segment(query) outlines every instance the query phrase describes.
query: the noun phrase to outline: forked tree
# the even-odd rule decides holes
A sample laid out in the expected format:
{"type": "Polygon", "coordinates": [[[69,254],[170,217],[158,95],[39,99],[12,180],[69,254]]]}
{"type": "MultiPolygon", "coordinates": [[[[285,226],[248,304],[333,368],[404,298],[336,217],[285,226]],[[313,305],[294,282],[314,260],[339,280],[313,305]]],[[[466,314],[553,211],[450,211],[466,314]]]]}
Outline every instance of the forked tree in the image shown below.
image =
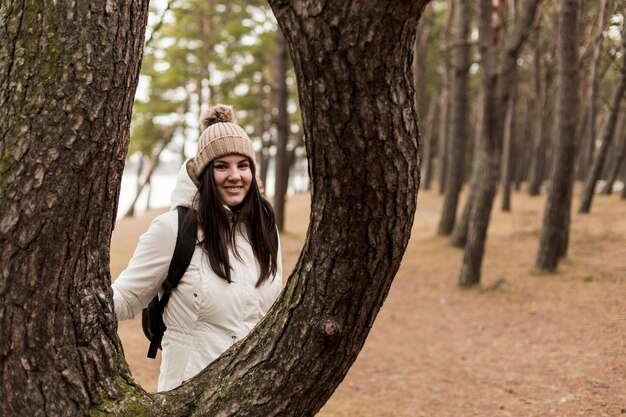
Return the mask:
{"type": "Polygon", "coordinates": [[[170,393],[148,394],[131,377],[117,334],[110,287],[109,248],[127,146],[131,110],[139,71],[149,0],[60,2],[3,2],[0,18],[0,196],[0,415],[231,416],[312,416],[323,406],[356,358],[385,299],[410,237],[419,183],[418,137],[411,72],[411,53],[417,22],[428,0],[366,0],[359,2],[272,0],[271,5],[289,45],[297,75],[312,185],[312,214],[303,252],[279,300],[252,333],[194,378],[170,393]]]}

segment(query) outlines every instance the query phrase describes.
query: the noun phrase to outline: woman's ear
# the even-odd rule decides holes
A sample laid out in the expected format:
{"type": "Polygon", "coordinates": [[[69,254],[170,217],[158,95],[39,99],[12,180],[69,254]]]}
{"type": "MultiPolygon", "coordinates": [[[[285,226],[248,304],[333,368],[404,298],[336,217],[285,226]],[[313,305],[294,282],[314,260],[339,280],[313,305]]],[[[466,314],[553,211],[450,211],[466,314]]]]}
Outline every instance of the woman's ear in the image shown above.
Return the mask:
{"type": "Polygon", "coordinates": [[[200,183],[199,179],[195,171],[193,161],[194,163],[194,158],[190,158],[187,162],[186,165],[186,169],[189,176],[192,181],[196,186],[197,187],[199,187],[200,183]]]}

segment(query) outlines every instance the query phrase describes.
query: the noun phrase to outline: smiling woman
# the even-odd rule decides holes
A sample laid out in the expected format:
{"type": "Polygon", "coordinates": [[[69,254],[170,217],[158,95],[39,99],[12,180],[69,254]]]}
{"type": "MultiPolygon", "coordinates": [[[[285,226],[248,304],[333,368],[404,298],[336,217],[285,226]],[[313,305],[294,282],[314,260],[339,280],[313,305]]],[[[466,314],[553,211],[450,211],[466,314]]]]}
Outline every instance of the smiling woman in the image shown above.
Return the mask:
{"type": "MultiPolygon", "coordinates": [[[[171,292],[170,300],[163,311],[163,319],[167,327],[161,343],[163,350],[158,387],[159,391],[170,390],[191,378],[247,334],[265,314],[280,292],[282,267],[278,243],[274,245],[272,236],[275,232],[274,214],[271,205],[260,193],[255,178],[254,154],[250,140],[244,130],[234,122],[234,113],[231,107],[219,105],[209,109],[202,121],[203,131],[199,140],[197,155],[181,167],[172,197],[172,208],[182,205],[190,208],[189,215],[195,216],[198,224],[197,243],[189,266],[179,283],[171,292]]],[[[141,238],[135,253],[127,268],[113,284],[115,309],[119,319],[131,319],[144,308],[157,293],[162,294],[178,232],[178,217],[175,209],[156,218],[146,233],[141,238]]]]}

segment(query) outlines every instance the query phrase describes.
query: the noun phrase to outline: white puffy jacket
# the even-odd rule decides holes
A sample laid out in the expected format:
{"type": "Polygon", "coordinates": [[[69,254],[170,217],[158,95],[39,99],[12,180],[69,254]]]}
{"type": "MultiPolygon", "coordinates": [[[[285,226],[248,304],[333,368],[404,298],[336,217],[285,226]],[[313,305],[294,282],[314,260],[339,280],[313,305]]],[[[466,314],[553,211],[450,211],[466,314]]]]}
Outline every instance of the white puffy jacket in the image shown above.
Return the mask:
{"type": "MultiPolygon", "coordinates": [[[[194,376],[236,342],[245,337],[266,313],[281,291],[282,265],[280,247],[278,251],[276,276],[271,277],[258,288],[255,287],[260,273],[259,265],[248,242],[243,234],[236,235],[236,244],[241,260],[236,257],[231,249],[229,259],[232,267],[230,284],[214,273],[202,248],[197,245],[188,269],[173,292],[162,316],[167,327],[162,342],[162,359],[158,384],[159,392],[172,389],[194,376]]],[[[147,231],[140,237],[138,245],[128,266],[113,283],[115,311],[119,320],[132,319],[144,309],[156,294],[161,292],[161,286],[166,277],[175,246],[178,224],[176,206],[181,205],[190,207],[197,188],[187,173],[186,162],[179,172],[176,185],[172,195],[172,210],[155,218],[147,231]]],[[[198,239],[202,239],[202,231],[198,230],[198,239]]]]}

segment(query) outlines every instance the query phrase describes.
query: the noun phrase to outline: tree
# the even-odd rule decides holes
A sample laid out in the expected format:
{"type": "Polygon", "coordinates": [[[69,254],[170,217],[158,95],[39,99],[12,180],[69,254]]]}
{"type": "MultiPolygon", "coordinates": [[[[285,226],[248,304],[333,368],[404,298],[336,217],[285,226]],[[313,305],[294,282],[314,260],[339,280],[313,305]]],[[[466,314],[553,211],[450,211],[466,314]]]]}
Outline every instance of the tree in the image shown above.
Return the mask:
{"type": "Polygon", "coordinates": [[[0,250],[2,254],[0,282],[0,414],[9,416],[26,415],[84,415],[92,405],[103,402],[107,398],[122,398],[126,387],[133,387],[126,364],[122,360],[110,293],[109,246],[128,141],[132,104],[139,73],[149,1],[134,1],[47,2],[3,3],[0,18],[0,136],[0,250]]]}
{"type": "Polygon", "coordinates": [[[538,270],[547,271],[555,271],[557,267],[559,258],[564,257],[566,253],[569,239],[569,227],[574,177],[576,150],[576,126],[578,114],[578,28],[579,0],[563,0],[559,14],[559,73],[560,79],[558,95],[559,102],[558,125],[559,129],[551,179],[550,191],[546,202],[540,239],[540,244],[536,259],[535,266],[538,270]]]}
{"type": "Polygon", "coordinates": [[[419,182],[418,135],[411,77],[411,49],[418,20],[427,1],[363,1],[356,7],[337,2],[275,1],[271,3],[289,46],[298,78],[312,185],[312,217],[302,256],[280,299],[254,331],[195,378],[172,392],[148,395],[131,379],[117,335],[110,288],[109,247],[127,144],[132,100],[137,83],[148,2],[80,2],[76,5],[36,3],[9,10],[3,15],[1,55],[12,59],[0,61],[0,121],[2,152],[0,158],[0,289],[0,333],[1,410],[3,415],[38,415],[195,416],[310,416],[317,412],[333,392],[357,356],[387,294],[408,243],[415,209],[419,182]],[[47,28],[45,41],[29,28],[47,28]]]}
{"type": "Polygon", "coordinates": [[[519,51],[530,32],[539,0],[526,0],[523,4],[519,19],[506,37],[502,47],[497,48],[501,34],[500,20],[494,17],[494,12],[502,17],[502,11],[494,10],[492,0],[481,0],[479,21],[482,80],[484,98],[483,105],[484,119],[483,123],[484,137],[479,143],[476,173],[474,180],[466,245],[458,282],[460,286],[466,287],[475,285],[479,283],[488,227],[499,175],[502,150],[502,141],[504,121],[504,111],[507,107],[510,96],[510,87],[519,51]]]}
{"type": "Polygon", "coordinates": [[[453,68],[451,103],[451,130],[449,139],[450,145],[447,153],[448,163],[441,165],[447,168],[445,187],[445,192],[442,213],[438,229],[438,235],[449,235],[454,227],[459,195],[463,183],[464,171],[464,161],[467,147],[468,101],[468,84],[470,62],[469,25],[471,6],[467,0],[455,0],[455,21],[457,36],[457,43],[453,68]]]}
{"type": "MultiPolygon", "coordinates": [[[[596,183],[600,176],[607,154],[609,146],[613,139],[624,93],[626,89],[626,22],[624,22],[622,33],[620,76],[618,84],[614,91],[609,116],[604,126],[600,139],[600,144],[596,151],[591,167],[587,173],[587,177],[585,181],[580,203],[579,212],[584,213],[589,213],[595,191],[596,183]]],[[[622,18],[626,20],[626,9],[622,14],[622,18]]]]}

